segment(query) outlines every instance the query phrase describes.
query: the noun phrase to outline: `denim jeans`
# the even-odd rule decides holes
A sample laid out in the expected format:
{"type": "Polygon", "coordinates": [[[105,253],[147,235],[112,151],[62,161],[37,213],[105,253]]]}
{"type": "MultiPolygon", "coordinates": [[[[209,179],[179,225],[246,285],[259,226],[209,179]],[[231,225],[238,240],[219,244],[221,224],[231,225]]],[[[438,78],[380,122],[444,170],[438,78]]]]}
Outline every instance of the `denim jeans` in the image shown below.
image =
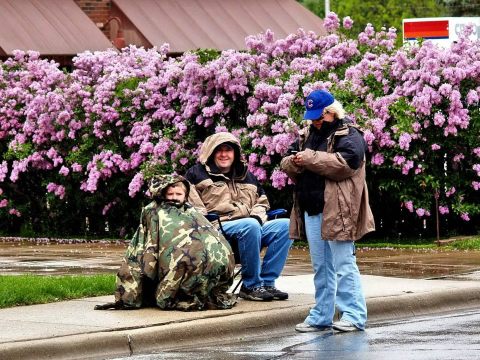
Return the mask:
{"type": "Polygon", "coordinates": [[[356,262],[354,241],[325,241],[321,237],[322,214],[310,216],[305,212],[305,226],[307,238],[309,244],[311,260],[314,271],[315,304],[304,322],[314,326],[327,327],[332,325],[336,305],[342,320],[346,320],[352,323],[358,328],[364,330],[367,317],[367,311],[365,299],[362,288],[360,274],[356,262]]]}
{"type": "Polygon", "coordinates": [[[275,281],[281,273],[285,264],[292,241],[288,238],[289,234],[289,219],[277,219],[268,221],[261,226],[259,222],[253,218],[244,218],[221,223],[228,238],[234,237],[237,239],[242,270],[243,285],[248,288],[260,286],[274,286],[275,281]],[[262,247],[267,247],[265,255],[261,264],[260,254],[262,247]]]}

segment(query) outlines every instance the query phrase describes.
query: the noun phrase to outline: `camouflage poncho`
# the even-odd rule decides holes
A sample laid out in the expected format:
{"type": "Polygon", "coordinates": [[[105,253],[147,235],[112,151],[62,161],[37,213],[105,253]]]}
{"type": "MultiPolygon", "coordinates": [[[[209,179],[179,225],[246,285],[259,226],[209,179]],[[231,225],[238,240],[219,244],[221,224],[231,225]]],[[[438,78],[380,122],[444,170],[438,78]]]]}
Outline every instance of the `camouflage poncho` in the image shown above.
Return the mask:
{"type": "Polygon", "coordinates": [[[182,204],[166,201],[154,201],[142,209],[141,223],[128,248],[122,265],[117,275],[115,298],[117,304],[121,304],[123,308],[136,308],[153,303],[162,309],[194,310],[231,308],[235,303],[234,297],[226,293],[233,281],[233,274],[235,263],[230,245],[208,220],[187,203],[182,204]]]}

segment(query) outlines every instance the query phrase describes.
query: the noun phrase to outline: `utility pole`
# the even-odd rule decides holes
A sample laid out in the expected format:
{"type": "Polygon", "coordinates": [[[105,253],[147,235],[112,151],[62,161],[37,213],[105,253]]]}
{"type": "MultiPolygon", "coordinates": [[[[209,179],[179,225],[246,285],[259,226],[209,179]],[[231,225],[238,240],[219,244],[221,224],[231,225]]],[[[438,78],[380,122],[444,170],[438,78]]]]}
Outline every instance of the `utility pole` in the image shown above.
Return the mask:
{"type": "Polygon", "coordinates": [[[325,0],[325,18],[330,11],[330,2],[329,0],[325,0]]]}

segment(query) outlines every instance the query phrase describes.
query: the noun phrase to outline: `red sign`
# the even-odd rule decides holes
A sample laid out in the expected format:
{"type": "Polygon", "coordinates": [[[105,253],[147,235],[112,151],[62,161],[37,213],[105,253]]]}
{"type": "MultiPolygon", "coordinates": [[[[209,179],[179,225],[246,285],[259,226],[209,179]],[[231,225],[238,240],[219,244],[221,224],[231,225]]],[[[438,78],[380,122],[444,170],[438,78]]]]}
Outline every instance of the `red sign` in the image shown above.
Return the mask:
{"type": "Polygon", "coordinates": [[[409,22],[405,21],[403,25],[404,39],[407,40],[414,40],[419,38],[428,39],[449,39],[449,20],[442,20],[430,21],[426,20],[424,21],[413,21],[409,22]]]}

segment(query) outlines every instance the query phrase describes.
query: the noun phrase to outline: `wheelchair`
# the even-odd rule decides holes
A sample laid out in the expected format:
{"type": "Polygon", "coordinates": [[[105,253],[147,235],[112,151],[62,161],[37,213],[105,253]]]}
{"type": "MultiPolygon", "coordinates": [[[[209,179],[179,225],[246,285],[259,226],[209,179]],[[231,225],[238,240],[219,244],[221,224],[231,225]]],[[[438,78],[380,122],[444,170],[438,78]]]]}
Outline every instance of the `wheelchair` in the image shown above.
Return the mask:
{"type": "MultiPolygon", "coordinates": [[[[240,275],[242,270],[239,251],[238,244],[238,239],[227,235],[223,228],[222,223],[220,219],[220,215],[215,212],[210,212],[205,216],[213,225],[216,220],[220,231],[225,238],[230,244],[232,248],[235,260],[235,264],[241,266],[234,274],[234,280],[240,275]]],[[[267,221],[272,220],[283,217],[287,214],[287,209],[275,209],[273,210],[267,211],[267,221]]],[[[241,276],[240,279],[235,286],[232,292],[234,294],[242,282],[241,276]]]]}

